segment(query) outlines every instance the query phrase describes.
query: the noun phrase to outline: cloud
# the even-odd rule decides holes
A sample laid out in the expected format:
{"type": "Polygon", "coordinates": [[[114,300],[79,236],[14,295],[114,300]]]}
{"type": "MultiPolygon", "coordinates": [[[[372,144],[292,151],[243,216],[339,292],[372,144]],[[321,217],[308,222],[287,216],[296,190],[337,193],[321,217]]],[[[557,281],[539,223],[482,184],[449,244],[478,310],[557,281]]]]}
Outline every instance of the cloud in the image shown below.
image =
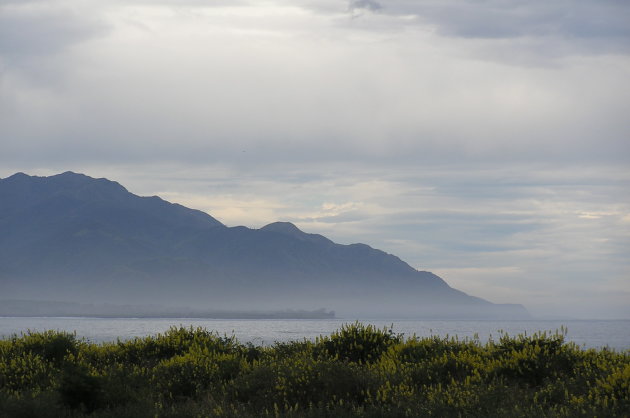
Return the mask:
{"type": "Polygon", "coordinates": [[[429,21],[436,23],[443,32],[447,35],[477,38],[511,38],[518,37],[560,35],[579,38],[614,38],[630,36],[630,31],[624,23],[630,10],[625,2],[615,1],[562,1],[550,3],[543,1],[515,2],[495,0],[482,3],[471,1],[405,2],[400,7],[405,11],[418,10],[418,14],[429,21]]]}
{"type": "MultiPolygon", "coordinates": [[[[282,2],[271,4],[243,3],[231,8],[222,3],[206,6],[198,2],[115,2],[84,14],[78,2],[62,1],[48,7],[46,2],[11,3],[3,14],[3,65],[0,123],[4,146],[0,162],[71,163],[75,160],[112,163],[156,161],[195,164],[227,162],[242,168],[281,163],[287,158],[303,164],[330,162],[404,166],[462,163],[484,164],[528,162],[567,163],[604,162],[627,163],[630,153],[625,134],[630,128],[626,112],[630,98],[629,57],[601,55],[567,58],[558,66],[541,68],[517,67],[470,55],[469,47],[517,49],[523,39],[559,36],[561,29],[545,30],[536,27],[539,15],[566,27],[564,13],[583,18],[586,12],[539,2],[527,5],[510,2],[387,2],[377,14],[366,15],[358,27],[337,2],[322,2],[324,9],[308,9],[282,2]],[[510,28],[504,35],[490,36],[465,27],[490,27],[494,24],[510,28]],[[386,20],[392,16],[422,16],[441,30],[419,31],[418,18],[386,20]],[[384,21],[413,29],[381,34],[378,29],[384,21]],[[337,3],[337,12],[327,11],[337,3]]],[[[613,2],[578,2],[583,8],[597,8],[602,21],[624,15],[626,7],[613,2]]],[[[602,33],[597,39],[624,34],[623,30],[602,33]]],[[[543,54],[554,45],[543,40],[547,48],[535,48],[543,54]]],[[[575,34],[565,38],[581,48],[575,34]]]]}
{"type": "Polygon", "coordinates": [[[94,18],[82,7],[70,7],[63,1],[44,2],[40,1],[0,2],[0,72],[0,81],[9,82],[17,82],[24,81],[35,84],[39,88],[48,88],[58,84],[59,79],[63,79],[66,71],[65,65],[73,59],[68,55],[70,48],[106,34],[109,27],[100,19],[94,18]],[[59,57],[63,55],[68,62],[58,61],[59,57]]]}
{"type": "Polygon", "coordinates": [[[626,2],[615,0],[600,1],[584,0],[570,0],[551,2],[541,0],[522,2],[495,0],[481,2],[468,0],[424,1],[395,0],[387,3],[386,7],[379,8],[384,14],[415,16],[417,24],[433,28],[443,36],[462,38],[493,40],[521,38],[555,40],[571,47],[569,52],[596,53],[630,53],[630,28],[627,24],[630,18],[630,5],[626,2]]]}
{"type": "Polygon", "coordinates": [[[382,5],[378,2],[373,0],[351,0],[349,4],[349,9],[352,10],[363,9],[367,10],[376,11],[382,9],[382,5]]]}
{"type": "Polygon", "coordinates": [[[563,306],[584,301],[589,293],[597,294],[599,306],[604,306],[611,289],[623,289],[630,273],[627,259],[629,217],[630,154],[628,109],[630,105],[630,65],[626,3],[610,1],[543,2],[471,1],[337,1],[215,2],[159,0],[97,2],[58,1],[0,2],[0,176],[19,171],[46,175],[69,170],[116,179],[136,193],[160,196],[207,211],[227,224],[259,227],[276,220],[292,221],[308,232],[322,233],[341,243],[364,242],[400,256],[416,268],[449,272],[449,283],[475,294],[487,283],[494,299],[534,304],[541,288],[551,281],[545,303],[564,297],[563,290],[579,288],[563,306]]]}
{"type": "Polygon", "coordinates": [[[75,15],[70,12],[57,11],[51,10],[44,14],[34,14],[17,9],[11,13],[6,11],[0,16],[0,54],[14,58],[26,56],[50,54],[56,53],[67,47],[90,38],[97,32],[93,26],[85,24],[75,15]]]}
{"type": "MultiPolygon", "coordinates": [[[[627,55],[630,51],[630,30],[627,23],[630,19],[630,6],[627,2],[616,0],[566,0],[551,2],[540,0],[522,2],[491,0],[481,2],[469,0],[392,0],[382,3],[349,2],[349,20],[337,19],[339,24],[366,31],[406,32],[415,30],[432,34],[459,43],[461,50],[470,56],[517,66],[536,66],[540,67],[562,65],[562,60],[567,57],[616,54],[627,55]],[[373,13],[360,13],[365,10],[378,12],[377,16],[373,13]]],[[[343,11],[333,7],[330,2],[305,2],[306,6],[320,13],[339,15],[343,11]]]]}

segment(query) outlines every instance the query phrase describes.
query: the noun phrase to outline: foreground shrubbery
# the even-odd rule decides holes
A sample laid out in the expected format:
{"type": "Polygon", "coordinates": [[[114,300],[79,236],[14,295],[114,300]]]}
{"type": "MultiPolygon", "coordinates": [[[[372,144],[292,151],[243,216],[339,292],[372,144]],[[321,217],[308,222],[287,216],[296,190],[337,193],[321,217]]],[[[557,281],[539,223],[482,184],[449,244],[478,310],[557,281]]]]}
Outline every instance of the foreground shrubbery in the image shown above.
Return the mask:
{"type": "Polygon", "coordinates": [[[603,350],[582,350],[572,344],[564,343],[562,334],[506,337],[494,342],[460,341],[436,337],[406,339],[393,333],[356,323],[315,341],[280,343],[267,347],[240,344],[234,337],[222,337],[203,329],[173,328],[162,335],[99,345],[77,340],[74,335],[61,332],[31,333],[0,341],[0,417],[197,417],[392,417],[447,416],[574,417],[578,416],[623,417],[630,411],[630,354],[603,350]]]}

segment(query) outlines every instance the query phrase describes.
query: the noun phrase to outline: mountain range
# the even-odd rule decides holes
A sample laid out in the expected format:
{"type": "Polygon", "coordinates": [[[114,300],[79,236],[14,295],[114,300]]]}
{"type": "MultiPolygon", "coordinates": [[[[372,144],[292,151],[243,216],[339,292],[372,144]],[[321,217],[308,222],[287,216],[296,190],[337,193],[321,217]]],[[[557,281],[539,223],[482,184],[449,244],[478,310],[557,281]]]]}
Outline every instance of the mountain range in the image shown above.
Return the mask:
{"type": "Polygon", "coordinates": [[[0,181],[0,299],[20,299],[82,303],[143,304],[211,310],[238,310],[331,309],[342,315],[388,316],[427,318],[523,318],[529,315],[521,305],[492,303],[451,288],[444,280],[430,272],[417,270],[397,257],[363,244],[340,245],[321,235],[305,233],[289,222],[275,222],[256,230],[242,226],[228,227],[206,213],[166,201],[156,196],[141,197],[131,193],[117,182],[70,172],[42,177],[18,173],[0,181]]]}

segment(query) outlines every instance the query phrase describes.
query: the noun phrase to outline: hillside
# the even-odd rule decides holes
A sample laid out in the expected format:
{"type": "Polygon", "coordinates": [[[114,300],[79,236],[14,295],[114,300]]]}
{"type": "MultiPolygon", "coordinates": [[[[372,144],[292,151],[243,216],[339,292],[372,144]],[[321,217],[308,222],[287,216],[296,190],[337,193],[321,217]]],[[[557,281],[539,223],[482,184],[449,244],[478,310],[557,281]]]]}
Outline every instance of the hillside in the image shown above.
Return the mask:
{"type": "Polygon", "coordinates": [[[67,172],[56,176],[38,177],[19,173],[0,181],[0,292],[4,299],[51,300],[88,303],[146,304],[169,306],[187,306],[202,309],[264,310],[275,309],[331,309],[342,315],[389,315],[419,317],[523,317],[528,315],[521,305],[496,305],[451,288],[439,277],[429,272],[416,270],[395,256],[363,244],[339,245],[320,235],[305,233],[290,223],[276,222],[259,229],[225,226],[208,214],[165,201],[158,197],[142,197],[134,195],[116,182],[67,172]]]}

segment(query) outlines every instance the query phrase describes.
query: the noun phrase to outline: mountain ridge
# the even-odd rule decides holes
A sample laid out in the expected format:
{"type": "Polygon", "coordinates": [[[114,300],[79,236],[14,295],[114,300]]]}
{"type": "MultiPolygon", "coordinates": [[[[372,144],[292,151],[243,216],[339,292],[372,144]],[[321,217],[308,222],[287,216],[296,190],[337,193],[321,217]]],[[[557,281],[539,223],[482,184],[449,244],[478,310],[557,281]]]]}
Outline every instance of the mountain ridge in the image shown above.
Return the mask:
{"type": "Polygon", "coordinates": [[[502,315],[527,316],[524,307],[504,308],[452,288],[442,279],[432,273],[416,270],[396,256],[363,244],[338,245],[322,235],[306,233],[290,222],[274,222],[259,229],[226,226],[207,213],[168,202],[156,196],[142,197],[131,193],[119,183],[70,172],[65,172],[54,176],[40,177],[17,173],[0,181],[0,290],[14,299],[40,297],[46,294],[75,301],[126,303],[132,301],[155,302],[167,305],[222,308],[283,309],[317,309],[322,306],[340,312],[358,313],[374,312],[424,316],[485,316],[502,315]]]}

